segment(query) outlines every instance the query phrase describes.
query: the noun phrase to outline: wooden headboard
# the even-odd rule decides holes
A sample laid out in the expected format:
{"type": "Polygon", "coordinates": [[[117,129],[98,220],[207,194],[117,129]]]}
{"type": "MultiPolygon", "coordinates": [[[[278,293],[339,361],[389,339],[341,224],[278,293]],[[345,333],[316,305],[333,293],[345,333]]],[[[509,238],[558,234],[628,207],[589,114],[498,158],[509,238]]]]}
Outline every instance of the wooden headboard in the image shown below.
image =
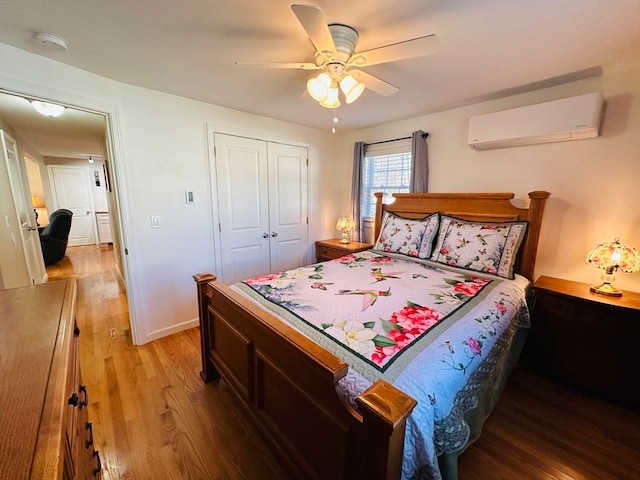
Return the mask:
{"type": "Polygon", "coordinates": [[[511,193],[401,193],[392,194],[396,201],[386,205],[382,201],[383,193],[375,193],[376,199],[376,210],[374,238],[378,237],[381,227],[381,222],[384,211],[389,211],[403,217],[412,218],[420,218],[435,212],[471,221],[483,221],[502,222],[524,220],[528,222],[527,232],[516,261],[515,272],[533,281],[535,262],[542,218],[545,202],[551,193],[544,191],[529,192],[530,204],[528,208],[521,208],[514,206],[511,202],[515,195],[511,193]]]}

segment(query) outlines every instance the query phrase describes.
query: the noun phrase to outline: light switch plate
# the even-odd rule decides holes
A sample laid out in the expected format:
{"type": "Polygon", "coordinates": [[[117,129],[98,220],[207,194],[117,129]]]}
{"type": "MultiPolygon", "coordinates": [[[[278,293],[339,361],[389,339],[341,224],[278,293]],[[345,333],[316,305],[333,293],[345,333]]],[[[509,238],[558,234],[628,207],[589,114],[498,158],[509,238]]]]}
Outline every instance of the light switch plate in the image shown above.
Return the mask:
{"type": "Polygon", "coordinates": [[[185,190],[185,195],[186,203],[189,204],[193,204],[194,202],[194,192],[191,190],[185,190]]]}
{"type": "Polygon", "coordinates": [[[158,215],[152,215],[151,218],[151,224],[152,228],[160,228],[160,220],[158,215]]]}

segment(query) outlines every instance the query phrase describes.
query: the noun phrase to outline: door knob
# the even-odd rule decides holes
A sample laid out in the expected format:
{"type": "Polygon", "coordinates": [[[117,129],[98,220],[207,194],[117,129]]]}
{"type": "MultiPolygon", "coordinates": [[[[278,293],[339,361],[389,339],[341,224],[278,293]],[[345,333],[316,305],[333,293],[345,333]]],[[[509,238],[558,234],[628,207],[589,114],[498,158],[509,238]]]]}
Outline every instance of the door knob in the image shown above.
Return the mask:
{"type": "Polygon", "coordinates": [[[33,231],[37,230],[37,227],[34,227],[31,226],[27,227],[28,232],[29,231],[33,231]]]}
{"type": "Polygon", "coordinates": [[[272,232],[271,235],[273,237],[277,237],[278,235],[278,233],[276,232],[272,232]]]}
{"type": "Polygon", "coordinates": [[[263,239],[264,238],[268,238],[269,236],[269,234],[265,232],[265,233],[262,234],[263,239]]]}

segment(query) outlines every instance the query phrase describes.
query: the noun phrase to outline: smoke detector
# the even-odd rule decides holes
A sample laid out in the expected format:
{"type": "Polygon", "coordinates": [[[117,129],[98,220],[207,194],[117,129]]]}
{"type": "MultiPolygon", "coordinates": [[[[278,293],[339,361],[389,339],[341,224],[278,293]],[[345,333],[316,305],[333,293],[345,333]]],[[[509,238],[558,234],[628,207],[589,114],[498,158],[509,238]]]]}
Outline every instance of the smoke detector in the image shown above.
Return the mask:
{"type": "Polygon", "coordinates": [[[44,47],[51,49],[60,50],[67,50],[68,46],[68,42],[63,38],[57,35],[51,33],[45,32],[35,32],[34,37],[37,42],[44,47]]]}

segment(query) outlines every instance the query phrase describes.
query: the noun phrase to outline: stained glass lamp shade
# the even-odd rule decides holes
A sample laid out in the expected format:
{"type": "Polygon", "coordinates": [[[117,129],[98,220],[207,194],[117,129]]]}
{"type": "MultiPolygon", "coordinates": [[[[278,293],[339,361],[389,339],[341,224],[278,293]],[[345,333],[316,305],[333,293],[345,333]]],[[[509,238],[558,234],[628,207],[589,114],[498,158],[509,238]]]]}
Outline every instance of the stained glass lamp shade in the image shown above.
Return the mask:
{"type": "Polygon", "coordinates": [[[586,262],[606,271],[602,276],[603,283],[597,286],[591,286],[590,291],[603,295],[616,296],[621,296],[623,292],[611,285],[615,279],[614,275],[617,270],[627,273],[640,271],[640,253],[632,246],[620,243],[618,237],[612,242],[600,243],[591,250],[587,256],[586,262]]]}

